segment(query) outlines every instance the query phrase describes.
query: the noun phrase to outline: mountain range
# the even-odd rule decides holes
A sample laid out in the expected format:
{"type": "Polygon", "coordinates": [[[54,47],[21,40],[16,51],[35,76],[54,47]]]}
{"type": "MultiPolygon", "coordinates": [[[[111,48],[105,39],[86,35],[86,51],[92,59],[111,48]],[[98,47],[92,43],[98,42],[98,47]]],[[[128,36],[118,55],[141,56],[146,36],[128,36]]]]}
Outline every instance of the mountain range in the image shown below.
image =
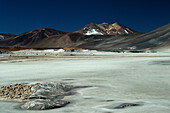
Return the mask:
{"type": "Polygon", "coordinates": [[[23,33],[19,35],[8,34],[2,33],[0,35],[0,47],[13,47],[34,48],[49,48],[53,49],[58,48],[79,48],[95,50],[104,51],[137,51],[151,51],[166,52],[170,52],[170,24],[168,24],[148,33],[141,33],[134,30],[118,23],[110,24],[106,23],[98,24],[91,23],[87,25],[78,30],[71,33],[56,30],[47,28],[39,29],[23,33]]]}

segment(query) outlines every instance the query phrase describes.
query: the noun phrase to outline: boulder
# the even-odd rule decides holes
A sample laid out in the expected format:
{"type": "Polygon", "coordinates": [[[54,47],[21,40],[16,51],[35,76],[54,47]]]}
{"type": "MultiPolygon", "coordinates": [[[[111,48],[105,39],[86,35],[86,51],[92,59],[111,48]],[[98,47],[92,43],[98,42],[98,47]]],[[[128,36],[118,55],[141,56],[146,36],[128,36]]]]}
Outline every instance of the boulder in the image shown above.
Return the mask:
{"type": "Polygon", "coordinates": [[[35,100],[34,100],[27,102],[23,105],[21,107],[22,109],[29,110],[44,110],[58,108],[63,107],[69,103],[69,102],[61,100],[53,101],[46,99],[48,100],[41,99],[37,99],[35,100]]]}
{"type": "Polygon", "coordinates": [[[69,87],[63,84],[49,83],[44,83],[42,84],[36,85],[31,88],[32,92],[33,91],[35,92],[31,95],[30,95],[29,99],[50,99],[57,98],[57,96],[64,96],[68,94],[67,90],[72,88],[71,87],[70,85],[69,87]]]}

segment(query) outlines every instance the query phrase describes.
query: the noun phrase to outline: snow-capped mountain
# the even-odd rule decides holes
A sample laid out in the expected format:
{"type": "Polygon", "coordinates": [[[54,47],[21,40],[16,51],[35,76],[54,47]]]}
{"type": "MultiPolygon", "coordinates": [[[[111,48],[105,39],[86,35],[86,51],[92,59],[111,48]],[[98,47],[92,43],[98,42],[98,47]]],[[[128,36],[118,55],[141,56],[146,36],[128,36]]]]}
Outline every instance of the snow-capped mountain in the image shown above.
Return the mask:
{"type": "Polygon", "coordinates": [[[146,33],[138,33],[122,35],[110,35],[86,36],[82,37],[79,40],[83,41],[78,43],[77,44],[78,48],[83,48],[95,50],[110,51],[119,51],[130,50],[128,51],[135,50],[150,51],[150,50],[162,52],[170,52],[170,24],[165,25],[153,31],[146,33]]]}
{"type": "Polygon", "coordinates": [[[0,47],[15,47],[36,48],[79,48],[96,50],[109,51],[122,50],[120,51],[127,50],[149,50],[166,51],[170,51],[169,46],[170,48],[170,24],[168,24],[148,33],[140,33],[133,30],[125,26],[121,25],[117,23],[111,24],[106,23],[98,24],[99,25],[92,23],[87,25],[79,30],[72,33],[69,33],[52,29],[44,28],[46,29],[39,29],[28,32],[22,34],[17,36],[13,35],[8,35],[0,34],[0,47]],[[4,38],[8,36],[12,38],[4,38]]]}
{"type": "Polygon", "coordinates": [[[106,23],[98,24],[91,23],[85,26],[79,30],[74,32],[79,33],[86,35],[119,35],[130,34],[137,33],[136,31],[129,28],[125,26],[121,25],[118,23],[110,24],[106,23]]]}
{"type": "Polygon", "coordinates": [[[97,24],[91,23],[85,26],[79,30],[74,32],[75,33],[79,33],[85,35],[105,35],[106,34],[104,30],[100,28],[97,24]]]}

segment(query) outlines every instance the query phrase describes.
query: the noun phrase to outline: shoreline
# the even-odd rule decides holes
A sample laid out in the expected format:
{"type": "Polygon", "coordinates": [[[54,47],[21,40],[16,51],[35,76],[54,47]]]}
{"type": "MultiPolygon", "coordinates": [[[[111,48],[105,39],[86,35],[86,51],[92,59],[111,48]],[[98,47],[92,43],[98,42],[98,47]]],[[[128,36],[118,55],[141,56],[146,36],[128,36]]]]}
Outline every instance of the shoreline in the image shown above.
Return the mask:
{"type": "Polygon", "coordinates": [[[27,61],[44,60],[62,59],[66,58],[67,59],[72,58],[76,59],[89,58],[114,58],[139,57],[170,57],[170,53],[163,52],[157,53],[158,52],[142,53],[144,52],[138,53],[124,53],[112,52],[108,52],[92,50],[74,50],[74,51],[62,49],[33,49],[15,48],[11,48],[13,49],[5,48],[8,50],[0,51],[0,62],[11,62],[16,61],[20,62],[27,61]]]}
{"type": "Polygon", "coordinates": [[[23,52],[21,51],[17,51],[17,52],[6,54],[0,54],[0,62],[4,62],[19,61],[26,61],[43,60],[47,60],[64,59],[75,59],[92,58],[118,58],[135,57],[170,57],[170,53],[122,53],[106,52],[92,52],[88,53],[78,52],[67,52],[57,53],[49,52],[51,53],[47,53],[40,51],[42,52],[41,55],[38,55],[38,52],[33,53],[33,54],[28,52],[28,53],[23,52]]]}

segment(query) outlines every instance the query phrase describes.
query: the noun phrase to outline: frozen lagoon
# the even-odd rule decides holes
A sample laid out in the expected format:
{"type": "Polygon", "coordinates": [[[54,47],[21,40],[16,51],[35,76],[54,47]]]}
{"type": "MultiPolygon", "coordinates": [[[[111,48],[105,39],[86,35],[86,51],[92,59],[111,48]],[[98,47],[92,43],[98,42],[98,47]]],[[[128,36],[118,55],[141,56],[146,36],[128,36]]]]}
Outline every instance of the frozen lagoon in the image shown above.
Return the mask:
{"type": "Polygon", "coordinates": [[[0,85],[5,85],[13,83],[45,82],[49,82],[62,81],[79,84],[90,85],[95,86],[88,88],[77,89],[77,93],[78,94],[66,97],[72,103],[62,108],[43,111],[24,111],[16,108],[21,104],[14,102],[0,102],[0,112],[3,113],[43,113],[57,113],[55,112],[64,113],[168,113],[170,110],[170,57],[125,57],[91,58],[86,58],[58,58],[51,60],[43,60],[20,62],[12,62],[0,63],[0,85]],[[124,103],[134,103],[141,104],[141,106],[135,106],[129,107],[122,109],[113,109],[117,106],[124,103]]]}

